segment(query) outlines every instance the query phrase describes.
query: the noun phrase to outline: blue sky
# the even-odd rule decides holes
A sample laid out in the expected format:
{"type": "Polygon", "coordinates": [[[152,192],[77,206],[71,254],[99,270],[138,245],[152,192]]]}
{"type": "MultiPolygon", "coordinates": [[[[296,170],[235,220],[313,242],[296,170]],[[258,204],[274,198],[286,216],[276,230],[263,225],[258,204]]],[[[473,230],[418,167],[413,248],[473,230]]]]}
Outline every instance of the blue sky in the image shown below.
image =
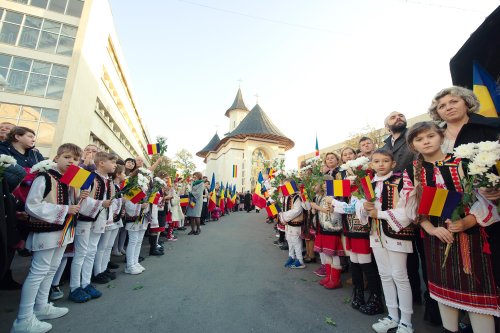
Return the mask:
{"type": "MultiPolygon", "coordinates": [[[[331,0],[231,0],[180,0],[154,1],[110,0],[115,24],[130,76],[134,97],[152,138],[161,135],[168,137],[169,146],[167,155],[171,156],[184,147],[194,154],[206,145],[216,131],[221,135],[228,131],[228,119],[223,115],[234,99],[239,83],[248,108],[254,107],[259,94],[259,104],[281,131],[297,144],[287,155],[287,168],[296,168],[297,156],[313,151],[317,132],[320,148],[343,140],[367,125],[381,128],[385,116],[392,111],[400,111],[410,117],[426,112],[431,99],[437,91],[450,85],[449,61],[471,34],[498,5],[497,0],[435,0],[380,0],[376,1],[362,0],[343,1],[331,0]]],[[[200,170],[204,168],[201,158],[194,157],[200,170]]]]}

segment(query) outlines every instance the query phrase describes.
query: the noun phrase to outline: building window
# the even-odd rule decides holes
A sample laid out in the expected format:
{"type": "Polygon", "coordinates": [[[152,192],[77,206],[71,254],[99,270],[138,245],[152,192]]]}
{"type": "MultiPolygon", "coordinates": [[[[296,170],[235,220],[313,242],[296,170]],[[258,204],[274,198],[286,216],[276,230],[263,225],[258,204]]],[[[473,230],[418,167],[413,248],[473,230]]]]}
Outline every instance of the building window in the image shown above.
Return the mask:
{"type": "Polygon", "coordinates": [[[50,20],[11,11],[0,9],[0,42],[3,43],[34,49],[42,52],[53,53],[71,57],[75,41],[77,31],[77,27],[50,20]]]}
{"type": "Polygon", "coordinates": [[[7,79],[9,85],[4,89],[11,92],[54,99],[62,99],[68,71],[68,67],[26,58],[18,57],[0,53],[0,74],[7,79]]]}
{"type": "Polygon", "coordinates": [[[56,125],[58,118],[59,110],[55,109],[43,108],[30,106],[6,103],[0,103],[0,122],[9,122],[19,126],[27,127],[35,131],[36,135],[36,146],[44,149],[43,152],[49,152],[54,139],[56,125]]]}
{"type": "Polygon", "coordinates": [[[83,9],[84,1],[82,0],[8,0],[10,1],[32,6],[67,15],[76,17],[80,17],[83,9]]]}

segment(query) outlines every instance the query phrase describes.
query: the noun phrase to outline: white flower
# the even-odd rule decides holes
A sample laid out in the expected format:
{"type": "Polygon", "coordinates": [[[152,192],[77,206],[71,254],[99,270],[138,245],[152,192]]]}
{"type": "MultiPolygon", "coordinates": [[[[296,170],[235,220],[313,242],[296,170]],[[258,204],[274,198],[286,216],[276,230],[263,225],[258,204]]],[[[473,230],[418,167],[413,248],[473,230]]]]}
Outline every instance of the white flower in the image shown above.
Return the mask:
{"type": "Polygon", "coordinates": [[[349,169],[349,167],[347,163],[346,164],[342,164],[340,167],[340,171],[345,171],[349,169]]]}
{"type": "Polygon", "coordinates": [[[143,175],[147,176],[152,177],[152,172],[150,170],[143,167],[139,168],[139,173],[141,173],[143,175]]]}
{"type": "Polygon", "coordinates": [[[474,164],[481,165],[486,167],[490,167],[496,164],[497,159],[498,161],[498,156],[494,152],[486,151],[484,152],[480,152],[474,157],[473,162],[474,164]]]}
{"type": "Polygon", "coordinates": [[[354,175],[350,176],[347,176],[346,179],[351,181],[355,181],[357,177],[354,175]]]}
{"type": "Polygon", "coordinates": [[[480,165],[474,163],[470,163],[468,166],[468,170],[469,170],[468,174],[471,175],[480,175],[487,172],[488,170],[488,168],[486,166],[480,165]]]}
{"type": "Polygon", "coordinates": [[[165,181],[158,177],[155,177],[154,180],[154,182],[158,183],[161,187],[165,187],[167,185],[165,181]]]}
{"type": "Polygon", "coordinates": [[[500,149],[500,145],[498,142],[494,141],[485,141],[477,144],[477,147],[480,152],[498,152],[500,149]]]}
{"type": "Polygon", "coordinates": [[[500,176],[498,176],[492,173],[488,173],[485,175],[488,180],[489,183],[493,186],[495,186],[500,183],[500,176]]]}
{"type": "Polygon", "coordinates": [[[31,168],[30,172],[32,173],[41,172],[45,172],[56,167],[57,164],[51,160],[45,160],[36,164],[31,168]]]}
{"type": "Polygon", "coordinates": [[[7,168],[11,166],[12,165],[16,165],[17,163],[17,161],[12,156],[8,155],[1,154],[0,157],[0,167],[7,168]]]}
{"type": "Polygon", "coordinates": [[[476,143],[470,143],[468,144],[464,144],[459,146],[454,149],[454,156],[460,158],[472,159],[477,151],[476,149],[477,147],[476,143]]]}

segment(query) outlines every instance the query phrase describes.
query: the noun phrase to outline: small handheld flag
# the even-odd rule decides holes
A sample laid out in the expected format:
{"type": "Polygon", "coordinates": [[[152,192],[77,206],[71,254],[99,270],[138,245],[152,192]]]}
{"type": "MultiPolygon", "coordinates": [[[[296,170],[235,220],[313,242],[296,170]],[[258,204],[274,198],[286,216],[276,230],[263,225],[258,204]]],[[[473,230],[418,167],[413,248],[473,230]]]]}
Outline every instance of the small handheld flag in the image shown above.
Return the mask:
{"type": "Polygon", "coordinates": [[[442,217],[443,219],[450,218],[454,210],[460,202],[462,197],[462,193],[443,189],[434,187],[424,186],[422,194],[422,198],[419,205],[418,214],[436,216],[442,217]]]}
{"type": "Polygon", "coordinates": [[[257,179],[258,183],[262,184],[264,181],[264,179],[261,171],[259,171],[258,180],[257,179]]]}
{"type": "Polygon", "coordinates": [[[124,195],[124,198],[129,200],[130,201],[135,204],[139,203],[146,195],[142,190],[138,188],[134,188],[124,195]]]}
{"type": "Polygon", "coordinates": [[[189,200],[188,198],[189,202],[189,206],[192,208],[194,208],[195,207],[197,202],[196,198],[192,195],[191,194],[188,196],[189,200]]]}
{"type": "Polygon", "coordinates": [[[266,210],[269,217],[273,217],[277,215],[281,210],[279,206],[273,203],[272,205],[266,206],[266,210]]]}
{"type": "Polygon", "coordinates": [[[288,196],[298,192],[298,188],[296,183],[294,180],[290,180],[292,181],[288,182],[281,186],[281,190],[284,196],[288,196]]]}
{"type": "Polygon", "coordinates": [[[237,165],[233,165],[232,173],[232,177],[235,178],[237,178],[237,165]]]}
{"type": "Polygon", "coordinates": [[[300,193],[302,201],[304,202],[308,202],[309,200],[309,198],[306,189],[305,191],[305,186],[303,185],[301,185],[300,189],[300,193]]]}
{"type": "Polygon", "coordinates": [[[326,185],[326,194],[327,196],[348,197],[351,195],[350,185],[350,181],[348,180],[327,180],[325,181],[326,185]]]}
{"type": "Polygon", "coordinates": [[[272,168],[268,168],[267,170],[268,176],[269,179],[273,179],[274,178],[274,174],[275,172],[274,168],[270,167],[272,168]]]}
{"type": "Polygon", "coordinates": [[[149,144],[147,145],[148,155],[152,155],[159,154],[161,150],[161,145],[157,143],[155,144],[149,144]]]}
{"type": "Polygon", "coordinates": [[[180,198],[180,205],[181,207],[185,207],[188,206],[189,202],[189,196],[187,195],[181,195],[180,198]]]}
{"type": "Polygon", "coordinates": [[[315,152],[315,156],[318,157],[320,156],[318,141],[317,135],[316,134],[316,139],[315,152]]]}
{"type": "Polygon", "coordinates": [[[65,173],[60,180],[61,182],[75,188],[82,189],[88,189],[94,181],[95,174],[88,171],[84,169],[74,165],[70,165],[65,173]]]}
{"type": "Polygon", "coordinates": [[[361,185],[362,188],[365,195],[365,197],[367,201],[373,201],[371,200],[375,199],[375,195],[371,181],[370,176],[365,176],[365,177],[360,179],[361,185]]]}
{"type": "Polygon", "coordinates": [[[156,205],[158,204],[160,197],[160,193],[158,192],[154,193],[153,193],[149,196],[148,201],[150,203],[156,205]]]}

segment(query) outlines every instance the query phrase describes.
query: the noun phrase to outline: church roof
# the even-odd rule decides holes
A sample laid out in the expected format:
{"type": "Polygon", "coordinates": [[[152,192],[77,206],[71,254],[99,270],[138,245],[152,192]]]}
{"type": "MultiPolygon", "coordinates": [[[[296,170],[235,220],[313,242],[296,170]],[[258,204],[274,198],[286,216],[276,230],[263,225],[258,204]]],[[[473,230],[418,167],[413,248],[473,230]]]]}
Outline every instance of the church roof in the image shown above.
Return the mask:
{"type": "Polygon", "coordinates": [[[228,117],[229,117],[229,112],[232,110],[237,110],[235,109],[248,111],[248,109],[244,103],[242,96],[241,90],[239,87],[237,94],[233,103],[230,108],[226,111],[225,116],[228,117]]]}
{"type": "Polygon", "coordinates": [[[256,104],[252,110],[248,113],[238,126],[221,141],[218,146],[229,139],[232,138],[242,139],[250,136],[255,137],[276,141],[285,146],[287,151],[288,150],[294,147],[294,142],[288,138],[276,127],[258,104],[256,104]]]}
{"type": "Polygon", "coordinates": [[[221,140],[220,139],[217,133],[216,132],[210,141],[203,149],[196,153],[197,156],[204,158],[208,153],[208,152],[216,150],[216,148],[221,140]]]}

